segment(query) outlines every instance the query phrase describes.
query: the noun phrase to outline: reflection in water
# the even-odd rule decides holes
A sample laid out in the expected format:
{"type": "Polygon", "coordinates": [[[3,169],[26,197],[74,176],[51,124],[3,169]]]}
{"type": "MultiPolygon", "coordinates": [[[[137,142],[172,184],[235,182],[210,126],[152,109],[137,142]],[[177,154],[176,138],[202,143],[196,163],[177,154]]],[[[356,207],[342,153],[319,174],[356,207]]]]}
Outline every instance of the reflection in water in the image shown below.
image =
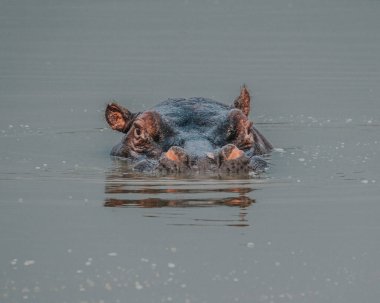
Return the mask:
{"type": "Polygon", "coordinates": [[[255,202],[255,201],[245,196],[236,197],[217,199],[208,199],[206,200],[201,198],[197,199],[173,199],[175,200],[158,198],[134,199],[128,199],[106,198],[104,206],[109,207],[141,207],[145,208],[166,207],[196,207],[213,206],[220,205],[235,206],[246,207],[250,205],[255,202]]]}
{"type": "MultiPolygon", "coordinates": [[[[148,176],[129,172],[124,161],[115,160],[116,167],[106,174],[105,191],[106,197],[104,202],[104,206],[109,207],[122,207],[120,208],[132,207],[157,209],[166,207],[177,208],[226,206],[239,207],[239,212],[237,216],[232,219],[193,218],[191,223],[185,222],[174,223],[171,225],[192,225],[199,226],[210,225],[249,226],[246,217],[246,208],[255,203],[255,199],[248,196],[255,190],[252,187],[253,181],[248,177],[241,179],[213,176],[190,178],[148,176]]],[[[167,216],[167,213],[158,212],[151,214],[143,214],[147,217],[160,217],[167,216]]]]}

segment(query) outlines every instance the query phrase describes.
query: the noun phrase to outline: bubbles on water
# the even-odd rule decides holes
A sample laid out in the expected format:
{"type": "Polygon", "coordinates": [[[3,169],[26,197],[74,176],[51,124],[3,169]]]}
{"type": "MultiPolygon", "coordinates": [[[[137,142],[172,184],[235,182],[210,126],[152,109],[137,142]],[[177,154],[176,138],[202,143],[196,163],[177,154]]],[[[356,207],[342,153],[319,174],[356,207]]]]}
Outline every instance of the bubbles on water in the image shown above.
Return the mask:
{"type": "Polygon", "coordinates": [[[87,277],[86,282],[89,287],[94,287],[95,286],[95,282],[88,278],[87,277]]]}
{"type": "Polygon", "coordinates": [[[106,290],[111,291],[112,289],[112,287],[110,283],[109,282],[105,283],[105,286],[104,286],[106,290]]]}
{"type": "Polygon", "coordinates": [[[92,264],[93,259],[91,257],[89,258],[88,259],[85,264],[87,266],[91,266],[92,264]]]}
{"type": "Polygon", "coordinates": [[[168,263],[168,267],[170,268],[174,268],[177,266],[173,263],[168,263]]]}
{"type": "Polygon", "coordinates": [[[119,254],[115,252],[111,252],[107,254],[107,255],[111,257],[115,257],[119,254]]]}
{"type": "Polygon", "coordinates": [[[143,289],[143,285],[138,281],[136,281],[135,283],[135,287],[138,291],[139,290],[143,289]]]}
{"type": "Polygon", "coordinates": [[[249,248],[252,248],[256,245],[252,242],[248,242],[246,246],[249,248]]]}
{"type": "Polygon", "coordinates": [[[34,260],[27,260],[24,262],[24,266],[30,266],[36,263],[35,262],[34,260]]]}

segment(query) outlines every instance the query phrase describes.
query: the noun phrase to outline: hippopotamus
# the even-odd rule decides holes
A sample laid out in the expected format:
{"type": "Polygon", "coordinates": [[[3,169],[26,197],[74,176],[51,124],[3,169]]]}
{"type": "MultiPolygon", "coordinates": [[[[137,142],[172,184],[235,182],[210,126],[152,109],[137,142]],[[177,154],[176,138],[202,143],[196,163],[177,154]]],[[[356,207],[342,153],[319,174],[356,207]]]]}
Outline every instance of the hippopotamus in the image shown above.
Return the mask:
{"type": "Polygon", "coordinates": [[[201,97],[187,98],[175,98],[166,100],[146,111],[134,113],[115,102],[108,104],[105,111],[105,118],[111,128],[124,134],[122,141],[112,148],[111,155],[128,160],[133,170],[145,172],[181,173],[194,172],[243,173],[264,171],[268,163],[260,156],[268,153],[272,150],[272,146],[266,138],[260,133],[249,119],[250,107],[250,95],[246,85],[243,85],[237,98],[229,105],[206,98],[201,97]]]}

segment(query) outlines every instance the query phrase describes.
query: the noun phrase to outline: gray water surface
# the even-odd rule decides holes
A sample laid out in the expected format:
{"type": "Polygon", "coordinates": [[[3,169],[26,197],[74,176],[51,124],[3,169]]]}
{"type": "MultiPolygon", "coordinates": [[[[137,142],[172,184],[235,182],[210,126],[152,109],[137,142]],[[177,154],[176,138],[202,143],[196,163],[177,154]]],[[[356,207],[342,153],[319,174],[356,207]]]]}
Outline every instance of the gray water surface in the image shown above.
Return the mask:
{"type": "Polygon", "coordinates": [[[0,302],[211,302],[377,302],[380,295],[380,160],[380,2],[371,0],[357,1],[106,1],[4,1],[0,2],[0,302]],[[204,96],[230,104],[245,82],[254,96],[251,115],[257,127],[276,147],[270,157],[271,168],[266,174],[244,178],[226,178],[194,176],[190,178],[145,176],[128,173],[124,163],[110,158],[109,151],[122,137],[107,128],[103,114],[106,102],[114,98],[133,111],[142,111],[169,97],[204,96]]]}

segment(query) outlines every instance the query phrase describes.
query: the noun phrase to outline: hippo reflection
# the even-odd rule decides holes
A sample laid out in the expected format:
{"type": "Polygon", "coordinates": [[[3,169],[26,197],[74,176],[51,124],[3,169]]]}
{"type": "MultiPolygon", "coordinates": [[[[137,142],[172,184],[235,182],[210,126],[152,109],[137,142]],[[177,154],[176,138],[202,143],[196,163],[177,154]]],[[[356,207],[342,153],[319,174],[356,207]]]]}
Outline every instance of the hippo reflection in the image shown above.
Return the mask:
{"type": "Polygon", "coordinates": [[[250,97],[247,87],[243,86],[240,93],[231,106],[206,98],[169,99],[144,112],[133,113],[116,103],[112,103],[107,106],[105,114],[107,121],[111,128],[125,134],[121,142],[112,149],[111,155],[128,159],[133,170],[144,171],[156,171],[168,173],[181,173],[197,171],[215,171],[225,173],[246,173],[250,171],[262,171],[266,166],[266,162],[259,156],[271,152],[272,146],[264,136],[256,129],[248,118],[250,107],[250,97]]]}
{"type": "Polygon", "coordinates": [[[236,206],[240,207],[245,208],[249,206],[256,201],[246,196],[238,196],[236,197],[232,197],[220,199],[166,199],[157,198],[133,199],[107,198],[104,203],[104,206],[109,207],[126,207],[130,206],[135,207],[149,208],[172,207],[201,207],[222,205],[227,206],[236,206]]]}

